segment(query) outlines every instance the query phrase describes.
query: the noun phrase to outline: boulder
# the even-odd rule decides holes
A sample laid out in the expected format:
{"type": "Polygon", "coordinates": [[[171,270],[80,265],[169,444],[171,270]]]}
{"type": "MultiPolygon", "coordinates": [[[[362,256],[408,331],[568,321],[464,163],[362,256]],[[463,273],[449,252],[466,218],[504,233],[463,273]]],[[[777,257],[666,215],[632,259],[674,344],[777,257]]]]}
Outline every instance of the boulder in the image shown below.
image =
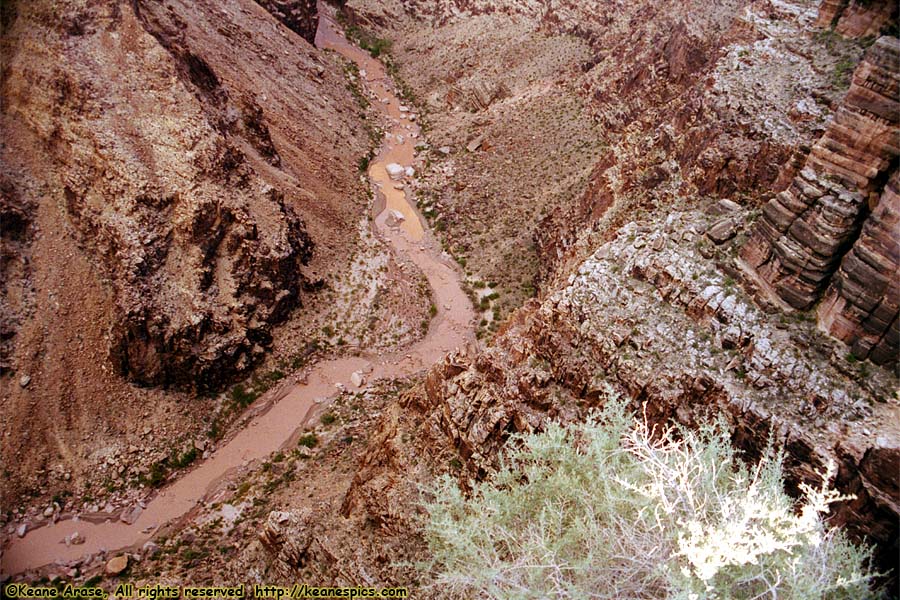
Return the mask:
{"type": "Polygon", "coordinates": [[[129,562],[128,555],[123,554],[112,558],[106,563],[105,570],[106,574],[112,576],[118,575],[124,571],[128,566],[129,562]]]}
{"type": "Polygon", "coordinates": [[[64,542],[67,546],[74,545],[80,545],[85,543],[85,538],[77,531],[72,533],[65,537],[64,542]]]}
{"type": "Polygon", "coordinates": [[[142,550],[148,555],[152,556],[155,552],[159,550],[159,546],[153,541],[148,541],[142,546],[142,550]]]}
{"type": "Polygon", "coordinates": [[[121,521],[129,525],[134,524],[142,513],[142,509],[140,505],[136,505],[131,508],[124,510],[120,516],[120,521],[121,521]]]}
{"type": "Polygon", "coordinates": [[[365,384],[365,379],[362,373],[358,371],[351,373],[351,382],[355,387],[359,388],[365,384]]]}
{"type": "Polygon", "coordinates": [[[396,163],[390,163],[385,167],[389,177],[393,180],[398,180],[402,178],[406,170],[400,165],[396,163]]]}
{"type": "Polygon", "coordinates": [[[716,222],[707,230],[706,234],[716,245],[721,244],[733,238],[736,234],[737,230],[737,226],[734,220],[730,218],[726,218],[716,222]]]}
{"type": "Polygon", "coordinates": [[[390,227],[396,227],[405,220],[404,216],[401,212],[394,209],[390,209],[387,216],[386,220],[386,224],[390,227]]]}
{"type": "Polygon", "coordinates": [[[471,152],[475,152],[481,146],[484,141],[485,137],[484,135],[479,135],[470,142],[466,147],[467,151],[471,152]]]}

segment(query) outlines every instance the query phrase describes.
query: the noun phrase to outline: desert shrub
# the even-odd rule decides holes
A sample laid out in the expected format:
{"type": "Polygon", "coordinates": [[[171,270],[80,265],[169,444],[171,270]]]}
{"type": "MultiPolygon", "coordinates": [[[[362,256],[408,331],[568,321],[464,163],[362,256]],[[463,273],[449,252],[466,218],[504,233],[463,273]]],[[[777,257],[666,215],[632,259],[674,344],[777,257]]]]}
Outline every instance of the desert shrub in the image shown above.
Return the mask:
{"type": "Polygon", "coordinates": [[[252,389],[247,389],[245,385],[240,383],[233,387],[230,393],[231,400],[240,408],[244,408],[250,405],[261,395],[256,391],[252,389]]]}
{"type": "Polygon", "coordinates": [[[168,471],[167,467],[161,462],[156,462],[152,464],[146,477],[146,481],[151,487],[156,488],[161,487],[166,482],[168,471]]]}
{"type": "Polygon", "coordinates": [[[719,598],[862,598],[871,596],[870,551],[851,544],[838,530],[825,528],[822,518],[831,503],[841,499],[829,486],[832,470],[822,474],[821,488],[803,487],[804,496],[796,503],[784,493],[781,454],[770,448],[757,465],[748,468],[739,458],[723,424],[707,424],[695,431],[679,428],[655,431],[626,411],[621,401],[613,400],[583,423],[566,428],[553,423],[542,433],[513,436],[498,470],[489,480],[476,484],[468,497],[448,475],[429,490],[435,500],[426,503],[425,533],[432,558],[419,566],[425,578],[459,598],[719,598]]]}
{"type": "Polygon", "coordinates": [[[298,441],[298,446],[303,446],[309,448],[313,448],[318,445],[318,437],[314,432],[310,432],[301,436],[298,441]]]}
{"type": "Polygon", "coordinates": [[[181,454],[178,450],[174,450],[170,456],[169,463],[173,468],[178,469],[186,467],[193,463],[199,456],[198,448],[192,447],[181,454]]]}
{"type": "Polygon", "coordinates": [[[840,90],[844,90],[849,88],[851,81],[853,72],[856,67],[857,62],[849,58],[843,58],[836,63],[834,69],[832,77],[832,82],[835,87],[840,90]]]}

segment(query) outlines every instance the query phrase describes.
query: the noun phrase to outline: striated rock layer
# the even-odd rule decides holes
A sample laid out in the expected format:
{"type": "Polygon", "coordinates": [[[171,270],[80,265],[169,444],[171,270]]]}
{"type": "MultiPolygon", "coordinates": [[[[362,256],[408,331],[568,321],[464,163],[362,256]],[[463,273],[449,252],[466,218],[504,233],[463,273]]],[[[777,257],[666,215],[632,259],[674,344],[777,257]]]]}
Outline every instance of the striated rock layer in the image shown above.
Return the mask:
{"type": "Polygon", "coordinates": [[[900,226],[900,171],[895,170],[875,209],[867,220],[857,241],[844,258],[818,310],[819,323],[827,331],[850,346],[852,354],[859,359],[869,358],[877,364],[896,363],[900,354],[900,323],[897,318],[900,311],[900,242],[897,237],[900,226]]]}
{"type": "MultiPolygon", "coordinates": [[[[824,136],[813,148],[802,171],[795,177],[789,188],[767,203],[750,239],[741,252],[743,263],[762,294],[775,303],[802,310],[808,309],[819,299],[844,256],[859,236],[871,206],[878,204],[888,177],[895,171],[900,150],[900,73],[896,68],[900,61],[900,39],[882,36],[868,52],[854,74],[851,87],[842,106],[824,136]]],[[[888,324],[897,317],[895,310],[893,315],[880,315],[888,324]]],[[[878,358],[888,359],[879,352],[878,358]]]]}
{"type": "Polygon", "coordinates": [[[823,0],[819,8],[816,25],[827,28],[832,28],[841,35],[853,38],[878,35],[892,24],[896,24],[898,16],[898,4],[893,0],[823,0]]]}

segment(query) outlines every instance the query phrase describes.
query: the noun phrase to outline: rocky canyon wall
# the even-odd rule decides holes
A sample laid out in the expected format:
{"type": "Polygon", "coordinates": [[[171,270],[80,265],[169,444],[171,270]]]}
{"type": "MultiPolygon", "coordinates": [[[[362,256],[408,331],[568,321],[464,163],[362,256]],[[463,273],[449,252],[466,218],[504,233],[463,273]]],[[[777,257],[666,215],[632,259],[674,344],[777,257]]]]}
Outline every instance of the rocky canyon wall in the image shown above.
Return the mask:
{"type": "MultiPolygon", "coordinates": [[[[0,218],[2,222],[2,286],[0,290],[1,422],[14,424],[0,441],[0,499],[6,507],[29,497],[126,484],[180,440],[205,438],[217,401],[211,392],[247,374],[278,340],[281,324],[303,330],[299,310],[321,278],[342,268],[357,242],[366,199],[356,163],[370,145],[340,61],[321,53],[252,0],[128,1],[3,1],[0,46],[0,218]],[[116,466],[110,454],[129,457],[116,466]]],[[[305,336],[293,340],[302,348],[305,336]]]]}
{"type": "Polygon", "coordinates": [[[855,65],[862,53],[861,45],[818,35],[814,25],[818,9],[817,2],[667,2],[659,3],[408,0],[371,3],[350,0],[346,5],[354,20],[386,37],[406,36],[395,45],[400,72],[412,82],[438,116],[436,146],[464,149],[481,135],[485,143],[477,151],[435,157],[447,174],[433,186],[442,225],[449,231],[450,245],[464,252],[467,263],[485,281],[499,282],[501,298],[521,301],[520,289],[553,289],[610,234],[637,215],[684,206],[705,197],[728,198],[745,205],[761,205],[789,185],[840,105],[845,65],[855,65]],[[496,253],[479,251],[479,233],[504,223],[528,239],[496,253]],[[479,88],[504,91],[499,98],[472,104],[453,100],[479,88]],[[511,265],[495,255],[527,256],[537,273],[511,265]],[[482,207],[498,217],[473,226],[482,207]],[[535,66],[523,70],[518,54],[528,54],[535,66]],[[504,162],[503,153],[519,148],[519,160],[504,162]],[[542,96],[572,100],[554,108],[542,96]],[[507,274],[519,271],[527,281],[507,282],[507,274]],[[571,132],[573,105],[582,122],[571,132]],[[487,47],[503,58],[485,61],[487,47]],[[465,124],[452,112],[457,110],[468,115],[465,124]],[[535,186],[535,170],[545,174],[535,186]],[[404,62],[423,68],[404,70],[404,62]]]}
{"type": "Polygon", "coordinates": [[[900,231],[900,173],[895,170],[871,215],[867,219],[857,240],[844,258],[826,293],[818,310],[819,323],[828,332],[845,343],[854,357],[860,360],[870,358],[875,364],[896,365],[900,351],[900,325],[897,320],[900,307],[900,241],[897,236],[900,231]]]}
{"type": "MultiPolygon", "coordinates": [[[[252,4],[122,2],[102,3],[74,1],[51,6],[38,2],[15,2],[16,18],[5,33],[4,106],[8,136],[7,151],[23,176],[46,186],[42,202],[60,206],[69,230],[103,270],[114,293],[117,316],[109,331],[111,361],[122,375],[141,384],[215,387],[255,363],[269,340],[269,327],[285,318],[300,301],[305,280],[303,271],[317,247],[310,226],[344,239],[339,224],[353,209],[335,204],[339,222],[309,224],[309,217],[341,193],[338,188],[319,201],[314,194],[333,182],[321,164],[348,162],[360,138],[348,133],[336,148],[326,139],[316,150],[308,139],[320,119],[339,119],[348,130],[347,118],[322,110],[318,87],[329,97],[335,89],[321,83],[324,67],[307,47],[290,61],[282,60],[296,51],[297,41],[252,4]],[[298,119],[294,110],[315,105],[298,119]],[[253,30],[268,19],[268,30],[253,30]]],[[[315,31],[315,11],[307,4],[291,8],[289,25],[309,40],[315,31]]],[[[337,100],[347,102],[348,94],[337,92],[337,100]]],[[[22,187],[13,177],[8,187],[22,187]]]]}
{"type": "MultiPolygon", "coordinates": [[[[677,423],[692,427],[709,418],[723,418],[733,430],[733,443],[752,461],[772,440],[786,450],[785,468],[789,492],[797,495],[799,483],[813,484],[829,461],[839,466],[835,487],[855,498],[833,507],[832,523],[843,525],[855,539],[875,544],[878,564],[887,570],[896,566],[900,493],[894,475],[900,467],[900,445],[896,428],[895,380],[884,372],[855,371],[833,343],[819,337],[812,322],[792,322],[764,313],[700,251],[721,216],[738,221],[747,217],[723,204],[716,211],[675,213],[650,223],[627,225],[583,263],[562,288],[541,301],[533,300],[506,322],[491,344],[476,354],[456,353],[430,371],[422,387],[405,396],[400,412],[417,425],[405,428],[394,414],[384,418],[344,504],[346,514],[375,521],[387,529],[406,526],[403,516],[414,510],[403,499],[415,486],[409,478],[422,477],[419,458],[453,449],[463,466],[459,474],[463,482],[481,479],[493,471],[510,433],[541,430],[548,421],[575,422],[615,392],[627,398],[636,414],[654,424],[677,423]]],[[[723,243],[736,251],[735,240],[723,243]]]]}
{"type": "Polygon", "coordinates": [[[822,314],[824,326],[842,339],[852,343],[860,358],[870,357],[880,364],[896,362],[898,341],[892,326],[897,317],[898,297],[889,284],[898,268],[895,231],[891,232],[891,204],[896,201],[887,178],[896,177],[898,155],[900,151],[900,74],[900,39],[884,36],[872,46],[856,70],[849,91],[832,124],[812,150],[804,168],[789,187],[767,203],[747,245],[741,250],[741,259],[761,295],[778,304],[805,311],[819,299],[844,258],[844,266],[822,314]],[[849,314],[836,323],[836,299],[843,294],[851,299],[841,305],[849,314]]]}
{"type": "Polygon", "coordinates": [[[889,29],[892,23],[895,27],[898,15],[898,4],[891,0],[871,0],[867,1],[853,0],[823,0],[819,8],[816,24],[820,27],[832,29],[842,36],[853,37],[877,36],[889,29]]]}
{"type": "MultiPolygon", "coordinates": [[[[844,39],[818,27],[819,2],[650,3],[574,2],[384,1],[370,8],[352,0],[348,3],[362,24],[388,32],[405,29],[464,30],[469,18],[523,21],[551,35],[573,35],[589,43],[593,56],[581,64],[580,74],[560,73],[559,80],[574,78],[602,138],[582,195],[543,219],[535,237],[545,265],[541,293],[503,323],[491,343],[474,353],[452,355],[384,418],[344,504],[345,514],[368,518],[386,530],[403,529],[403,501],[422,474],[419,457],[457,451],[462,482],[487,476],[510,433],[540,429],[548,420],[577,421],[613,389],[654,422],[677,422],[690,426],[719,413],[733,426],[735,444],[753,458],[772,437],[785,448],[788,483],[793,494],[830,460],[840,465],[836,486],[856,498],[835,507],[834,522],[876,545],[880,566],[896,567],[900,492],[892,476],[900,466],[895,373],[854,359],[896,356],[896,255],[897,39],[889,36],[863,42],[844,39]],[[776,273],[781,288],[766,306],[738,284],[740,259],[776,273]],[[825,292],[818,319],[837,339],[824,335],[813,316],[790,309],[814,303],[825,292]]],[[[504,107],[556,82],[535,77],[526,83],[491,72],[489,84],[503,83],[511,98],[502,101],[504,107]]],[[[476,47],[447,35],[464,57],[451,73],[459,81],[481,67],[476,47]]],[[[437,34],[424,37],[422,81],[441,80],[440,69],[427,76],[429,55],[442,52],[437,34]]],[[[491,169],[491,155],[503,152],[499,139],[470,170],[491,169]]],[[[478,118],[500,120],[500,110],[476,108],[478,118]]],[[[454,171],[457,194],[466,188],[467,174],[454,171]]],[[[505,204],[526,203],[514,193],[505,204]]],[[[527,138],[516,150],[528,155],[527,138]]]]}
{"type": "Polygon", "coordinates": [[[576,80],[588,108],[603,135],[604,148],[596,157],[587,185],[578,198],[566,208],[548,215],[536,234],[545,280],[572,269],[610,232],[625,223],[632,213],[681,204],[688,198],[707,196],[757,203],[786,188],[839,105],[843,91],[835,88],[835,72],[859,59],[859,48],[849,44],[828,48],[814,37],[812,30],[820,8],[813,2],[697,2],[619,3],[612,2],[438,1],[417,0],[401,3],[412,14],[442,26],[459,15],[508,14],[531,21],[544,32],[578,36],[590,45],[593,55],[581,65],[582,73],[576,80]]]}

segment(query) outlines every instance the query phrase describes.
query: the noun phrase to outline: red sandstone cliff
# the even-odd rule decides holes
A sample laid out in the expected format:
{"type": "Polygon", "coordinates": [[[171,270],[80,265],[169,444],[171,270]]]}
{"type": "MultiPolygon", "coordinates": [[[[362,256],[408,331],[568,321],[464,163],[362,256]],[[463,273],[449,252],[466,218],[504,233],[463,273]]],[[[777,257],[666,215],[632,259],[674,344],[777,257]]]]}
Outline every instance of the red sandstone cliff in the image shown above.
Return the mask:
{"type": "Polygon", "coordinates": [[[858,239],[844,258],[818,310],[819,323],[828,332],[848,345],[857,359],[869,358],[877,364],[895,364],[900,354],[900,324],[897,319],[900,308],[900,241],[897,236],[900,231],[900,171],[895,170],[876,206],[866,221],[858,239]]]}
{"type": "Polygon", "coordinates": [[[845,260],[845,274],[838,286],[852,296],[853,283],[846,277],[849,270],[858,285],[868,289],[865,300],[857,294],[857,311],[864,307],[878,314],[867,312],[845,320],[835,330],[833,306],[825,310],[827,326],[842,339],[856,343],[860,335],[847,329],[850,323],[868,320],[867,342],[860,342],[861,357],[871,357],[879,363],[895,362],[897,342],[889,329],[897,317],[897,302],[881,294],[893,295],[886,286],[897,266],[896,251],[890,248],[895,242],[887,232],[890,226],[879,222],[891,215],[892,192],[884,184],[896,170],[900,146],[900,70],[900,39],[882,36],[870,49],[854,74],[851,87],[833,123],[812,150],[804,168],[788,189],[780,193],[766,205],[749,241],[740,253],[743,263],[759,291],[773,302],[804,310],[812,306],[821,296],[845,255],[855,249],[845,260]],[[873,223],[868,228],[867,242],[854,246],[867,219],[873,223]],[[883,250],[876,255],[866,250],[875,238],[883,250]],[[865,256],[871,266],[866,270],[858,260],[865,256]],[[883,340],[885,345],[876,352],[871,352],[883,340]],[[876,211],[869,217],[870,207],[876,211]]]}
{"type": "Polygon", "coordinates": [[[838,33],[844,36],[852,37],[878,36],[892,23],[896,23],[898,15],[898,3],[892,0],[871,0],[867,1],[851,0],[823,0],[819,8],[816,24],[821,27],[832,28],[838,33]]]}

